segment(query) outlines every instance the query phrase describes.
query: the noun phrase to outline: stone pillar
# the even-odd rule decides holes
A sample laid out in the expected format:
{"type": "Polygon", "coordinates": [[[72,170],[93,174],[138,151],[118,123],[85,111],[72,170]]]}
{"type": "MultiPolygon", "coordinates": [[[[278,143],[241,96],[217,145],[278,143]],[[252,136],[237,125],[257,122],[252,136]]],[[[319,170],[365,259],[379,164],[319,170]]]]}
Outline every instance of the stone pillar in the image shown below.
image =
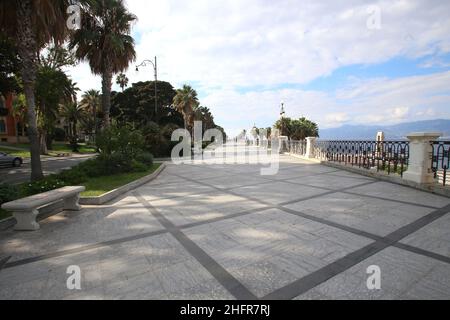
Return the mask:
{"type": "Polygon", "coordinates": [[[403,178],[407,180],[422,184],[427,183],[434,183],[434,175],[431,169],[432,163],[432,147],[430,142],[438,139],[442,135],[439,133],[428,133],[420,132],[418,133],[412,133],[407,136],[410,142],[409,146],[410,150],[409,162],[407,171],[404,173],[403,178]]]}
{"type": "Polygon", "coordinates": [[[279,147],[279,153],[281,154],[285,152],[289,152],[288,144],[289,142],[289,138],[286,136],[280,136],[278,137],[279,147]]]}
{"type": "Polygon", "coordinates": [[[306,140],[307,141],[306,152],[305,157],[310,159],[315,157],[315,143],[317,138],[315,137],[307,137],[306,140]]]}

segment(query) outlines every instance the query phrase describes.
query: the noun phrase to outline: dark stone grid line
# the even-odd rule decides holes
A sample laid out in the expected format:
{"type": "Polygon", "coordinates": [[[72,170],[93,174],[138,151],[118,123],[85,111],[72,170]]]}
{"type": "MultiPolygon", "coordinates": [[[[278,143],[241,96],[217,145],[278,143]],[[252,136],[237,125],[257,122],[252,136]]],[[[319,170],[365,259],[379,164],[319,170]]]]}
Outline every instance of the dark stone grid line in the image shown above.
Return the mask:
{"type": "Polygon", "coordinates": [[[224,268],[188,237],[169,220],[147,201],[137,192],[133,192],[133,194],[149,211],[186,250],[189,253],[231,294],[238,300],[255,300],[258,298],[241,283],[235,278],[224,268]]]}
{"type": "MultiPolygon", "coordinates": [[[[377,241],[351,253],[320,269],[294,282],[276,290],[262,298],[264,300],[283,300],[292,299],[304,293],[337,275],[347,270],[383,250],[396,244],[404,238],[445,215],[450,211],[450,205],[447,205],[393,232],[385,237],[381,241],[377,241]]],[[[408,246],[404,246],[406,249],[408,246]]],[[[416,250],[418,253],[420,250],[416,250]]]]}
{"type": "MultiPolygon", "coordinates": [[[[317,271],[324,271],[319,274],[314,273],[302,278],[287,286],[279,289],[263,298],[276,298],[276,296],[287,292],[295,287],[296,292],[304,290],[321,279],[328,278],[329,272],[338,274],[348,269],[341,269],[359,260],[365,260],[364,256],[370,256],[390,246],[392,246],[442,261],[450,264],[450,258],[425,250],[397,242],[403,238],[445,215],[450,210],[450,206],[439,209],[420,219],[392,233],[384,238],[370,233],[309,215],[293,210],[285,208],[281,205],[275,205],[250,197],[244,196],[238,193],[231,192],[226,189],[218,188],[214,186],[208,185],[214,189],[245,198],[249,200],[258,202],[265,205],[265,207],[249,210],[227,216],[217,218],[193,223],[180,226],[177,229],[185,236],[178,239],[182,240],[186,238],[190,241],[180,230],[237,217],[248,214],[256,213],[270,209],[277,208],[287,213],[294,214],[298,216],[321,223],[374,240],[375,242],[344,257],[317,271]],[[340,270],[344,270],[337,273],[335,273],[340,270]]],[[[51,253],[8,263],[4,262],[4,268],[9,268],[20,265],[60,256],[72,254],[96,248],[139,239],[169,232],[168,230],[160,230],[154,232],[107,241],[78,248],[51,253]]],[[[217,265],[206,257],[202,256],[203,261],[206,265],[211,266],[214,273],[222,274],[221,268],[217,269],[217,265]]],[[[236,286],[243,290],[238,284],[234,283],[234,285],[229,286],[231,290],[236,286]]],[[[344,190],[334,190],[326,193],[334,193],[341,192],[344,190]]],[[[204,182],[188,179],[197,183],[207,185],[204,182]]],[[[380,198],[383,200],[394,201],[396,200],[380,198]]],[[[359,186],[345,188],[349,190],[359,186]]],[[[313,197],[319,197],[325,195],[321,194],[313,197]]],[[[308,200],[304,198],[296,202],[308,200]]],[[[197,245],[193,242],[195,251],[197,245]]],[[[235,292],[238,296],[243,293],[235,292]]],[[[368,184],[377,182],[378,181],[372,181],[368,184]]],[[[184,180],[189,180],[183,177],[184,180]]]]}

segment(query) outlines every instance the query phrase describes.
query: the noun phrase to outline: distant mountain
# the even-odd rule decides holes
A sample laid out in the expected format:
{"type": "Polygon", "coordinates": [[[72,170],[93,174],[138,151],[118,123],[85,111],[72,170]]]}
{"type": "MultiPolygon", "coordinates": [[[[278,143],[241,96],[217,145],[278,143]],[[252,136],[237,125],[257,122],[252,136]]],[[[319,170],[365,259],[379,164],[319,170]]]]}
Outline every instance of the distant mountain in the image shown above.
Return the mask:
{"type": "Polygon", "coordinates": [[[382,131],[385,133],[386,139],[398,139],[405,138],[409,133],[416,132],[439,132],[443,133],[444,137],[450,137],[450,120],[442,119],[436,120],[420,121],[416,122],[402,123],[394,125],[385,126],[379,125],[370,126],[360,125],[345,125],[338,128],[323,129],[319,131],[321,139],[350,139],[348,140],[357,139],[375,139],[378,131],[382,131]]]}

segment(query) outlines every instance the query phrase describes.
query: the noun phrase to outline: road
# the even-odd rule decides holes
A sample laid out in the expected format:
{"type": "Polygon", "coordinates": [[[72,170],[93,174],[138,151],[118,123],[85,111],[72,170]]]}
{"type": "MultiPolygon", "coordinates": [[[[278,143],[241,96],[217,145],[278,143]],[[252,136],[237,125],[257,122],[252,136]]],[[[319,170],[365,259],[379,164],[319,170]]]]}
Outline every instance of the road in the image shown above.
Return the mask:
{"type": "MultiPolygon", "coordinates": [[[[42,167],[45,175],[53,174],[72,167],[94,156],[92,155],[79,155],[81,156],[76,156],[61,158],[45,158],[41,159],[42,163],[42,167]]],[[[0,167],[0,183],[16,184],[29,181],[30,176],[31,172],[31,168],[29,159],[25,159],[24,164],[19,168],[10,168],[0,167]]]]}

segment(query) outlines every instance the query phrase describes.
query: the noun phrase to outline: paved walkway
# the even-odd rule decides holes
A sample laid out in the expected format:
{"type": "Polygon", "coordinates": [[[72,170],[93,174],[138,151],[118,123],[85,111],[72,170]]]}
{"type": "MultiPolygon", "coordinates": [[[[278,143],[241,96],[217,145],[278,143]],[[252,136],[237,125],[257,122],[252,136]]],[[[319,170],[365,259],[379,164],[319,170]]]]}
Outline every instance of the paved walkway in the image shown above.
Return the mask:
{"type": "Polygon", "coordinates": [[[0,233],[0,258],[10,257],[0,272],[0,299],[272,299],[450,299],[450,199],[288,157],[282,155],[279,174],[272,176],[260,176],[260,166],[231,164],[215,165],[196,164],[176,166],[171,164],[156,180],[127,194],[112,204],[99,207],[87,207],[80,213],[63,213],[41,221],[41,231],[20,233],[9,231],[0,233]],[[81,290],[67,290],[67,268],[70,264],[81,267],[81,290]],[[378,265],[381,271],[381,290],[367,289],[367,266],[378,265]]]}

